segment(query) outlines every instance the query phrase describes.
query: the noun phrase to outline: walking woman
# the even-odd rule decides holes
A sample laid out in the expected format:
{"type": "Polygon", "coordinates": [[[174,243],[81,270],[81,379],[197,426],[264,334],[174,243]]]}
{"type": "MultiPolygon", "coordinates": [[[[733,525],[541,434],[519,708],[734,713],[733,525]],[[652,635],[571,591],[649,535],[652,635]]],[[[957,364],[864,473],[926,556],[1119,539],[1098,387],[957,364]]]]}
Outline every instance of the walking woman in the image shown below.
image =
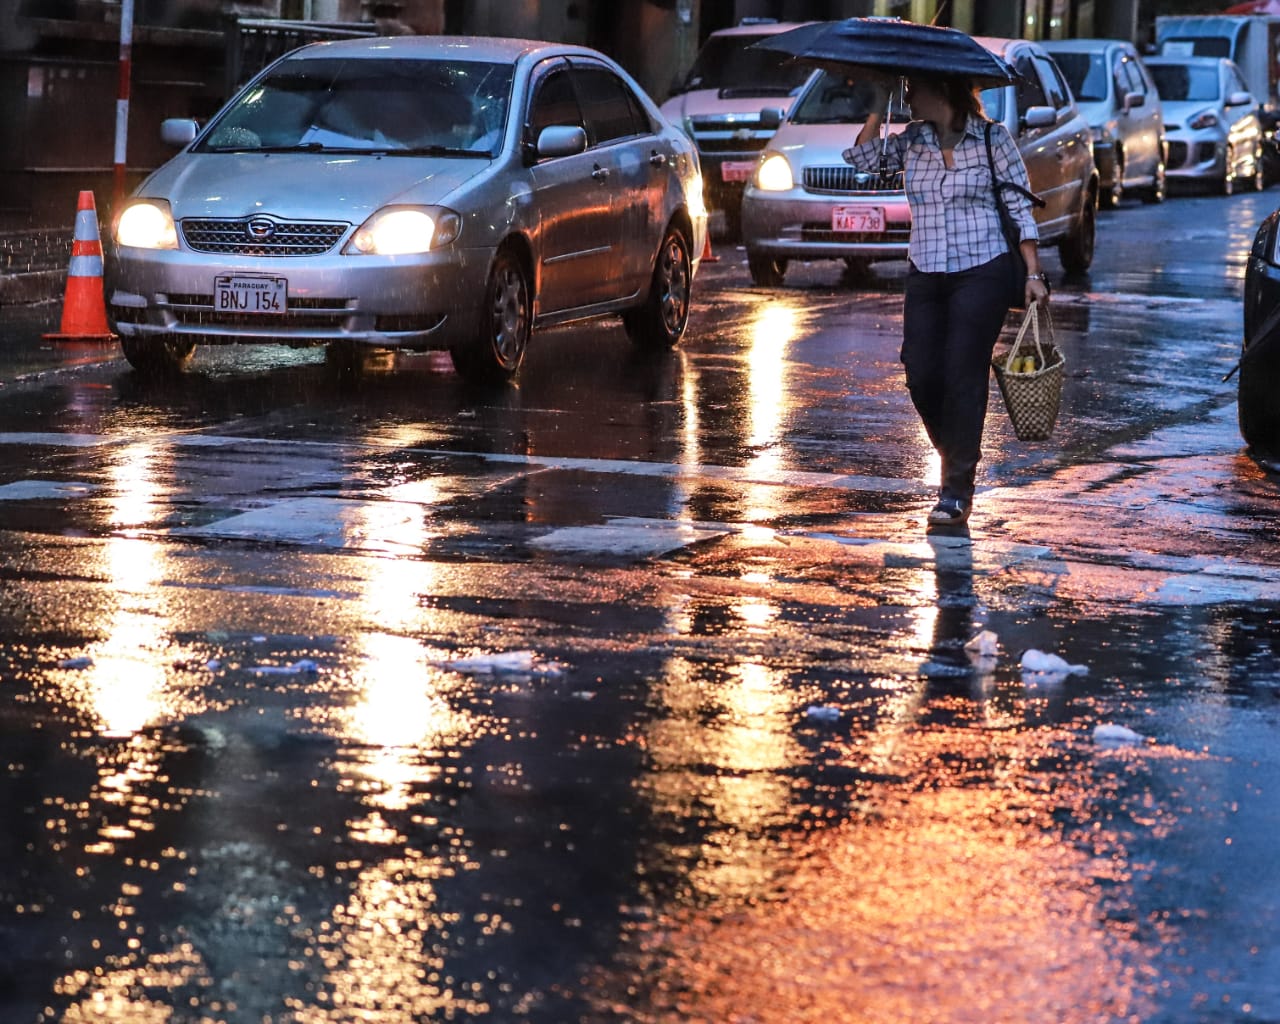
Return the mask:
{"type": "Polygon", "coordinates": [[[911,399],[941,460],[941,483],[929,525],[961,525],[967,521],[972,505],[989,390],[989,367],[993,350],[1010,306],[1010,255],[1000,223],[991,174],[993,162],[997,180],[1019,186],[1005,190],[1006,204],[1020,229],[1020,250],[1027,266],[1024,302],[1047,302],[1050,293],[1039,263],[1037,230],[1031,211],[1028,173],[1012,138],[1002,124],[990,122],[984,115],[977,90],[967,79],[911,76],[905,90],[913,119],[901,133],[879,140],[888,93],[885,83],[874,83],[872,109],[853,147],[843,152],[844,160],[865,172],[902,171],[911,217],[901,358],[911,399]]]}

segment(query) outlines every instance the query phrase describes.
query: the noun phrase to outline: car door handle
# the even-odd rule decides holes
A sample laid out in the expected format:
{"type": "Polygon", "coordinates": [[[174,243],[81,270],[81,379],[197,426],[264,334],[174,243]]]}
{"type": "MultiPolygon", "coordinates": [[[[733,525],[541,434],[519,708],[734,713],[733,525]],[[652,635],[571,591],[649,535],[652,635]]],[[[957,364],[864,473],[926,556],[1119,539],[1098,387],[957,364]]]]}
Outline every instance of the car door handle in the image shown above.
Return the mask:
{"type": "Polygon", "coordinates": [[[609,171],[596,164],[591,173],[592,178],[599,182],[603,183],[606,182],[609,176],[609,171]]]}
{"type": "Polygon", "coordinates": [[[655,167],[661,167],[665,166],[667,162],[667,158],[665,154],[653,150],[649,158],[649,163],[655,167]]]}

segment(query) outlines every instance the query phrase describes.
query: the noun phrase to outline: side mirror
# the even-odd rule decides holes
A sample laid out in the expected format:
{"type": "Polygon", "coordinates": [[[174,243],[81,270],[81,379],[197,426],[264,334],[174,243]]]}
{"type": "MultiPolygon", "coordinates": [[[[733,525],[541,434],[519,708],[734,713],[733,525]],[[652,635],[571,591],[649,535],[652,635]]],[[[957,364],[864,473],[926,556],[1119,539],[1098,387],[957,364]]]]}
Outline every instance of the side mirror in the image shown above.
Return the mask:
{"type": "Polygon", "coordinates": [[[783,111],[779,108],[770,107],[764,108],[760,112],[759,120],[762,128],[770,130],[775,130],[781,125],[783,118],[783,111]]]}
{"type": "Polygon", "coordinates": [[[1122,102],[1122,108],[1127,111],[1145,106],[1146,98],[1144,94],[1136,92],[1125,93],[1122,102]]]}
{"type": "Polygon", "coordinates": [[[197,137],[199,126],[195,120],[183,118],[170,118],[163,121],[161,125],[160,133],[162,141],[168,145],[178,148],[182,148],[190,144],[197,137]]]}
{"type": "Polygon", "coordinates": [[[1033,106],[1028,108],[1023,116],[1023,123],[1026,128],[1040,128],[1053,126],[1057,120],[1057,114],[1054,108],[1047,106],[1033,106]]]}
{"type": "Polygon", "coordinates": [[[536,155],[540,158],[550,158],[568,156],[584,152],[587,147],[587,138],[585,130],[581,126],[559,125],[545,127],[536,140],[536,155]]]}
{"type": "Polygon", "coordinates": [[[1226,99],[1225,106],[1229,107],[1250,105],[1254,102],[1252,94],[1246,91],[1238,91],[1229,94],[1226,99]]]}

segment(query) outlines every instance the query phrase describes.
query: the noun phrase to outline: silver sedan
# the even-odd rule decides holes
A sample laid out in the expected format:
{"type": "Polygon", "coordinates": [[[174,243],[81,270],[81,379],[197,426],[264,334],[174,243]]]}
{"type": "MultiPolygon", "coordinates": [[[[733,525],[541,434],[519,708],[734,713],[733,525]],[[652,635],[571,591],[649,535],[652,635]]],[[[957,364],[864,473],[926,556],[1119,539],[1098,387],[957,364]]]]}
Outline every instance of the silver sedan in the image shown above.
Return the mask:
{"type": "Polygon", "coordinates": [[[707,227],[697,153],[618,64],[592,49],[530,41],[451,37],[404,37],[311,44],[280,59],[251,81],[202,131],[192,121],[167,121],[161,131],[184,150],[144,181],[114,221],[114,255],[108,265],[109,311],[128,359],[140,372],[171,371],[185,366],[198,343],[327,345],[341,366],[354,365],[362,349],[448,350],[459,372],[473,379],[506,380],[518,371],[534,328],[600,315],[620,315],[634,343],[668,349],[682,337],[707,227]]]}

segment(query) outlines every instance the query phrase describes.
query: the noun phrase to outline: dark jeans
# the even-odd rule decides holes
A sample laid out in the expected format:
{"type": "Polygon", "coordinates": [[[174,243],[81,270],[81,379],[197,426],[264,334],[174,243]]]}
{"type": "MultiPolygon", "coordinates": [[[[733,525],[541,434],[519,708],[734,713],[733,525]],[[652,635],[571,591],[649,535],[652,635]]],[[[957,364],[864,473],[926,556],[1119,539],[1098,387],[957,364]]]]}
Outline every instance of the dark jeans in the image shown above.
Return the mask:
{"type": "Polygon", "coordinates": [[[989,392],[990,359],[1008,311],[1008,253],[985,264],[959,273],[923,273],[910,266],[905,286],[904,339],[900,355],[909,393],[941,462],[940,498],[958,498],[968,502],[972,498],[989,392]]]}

